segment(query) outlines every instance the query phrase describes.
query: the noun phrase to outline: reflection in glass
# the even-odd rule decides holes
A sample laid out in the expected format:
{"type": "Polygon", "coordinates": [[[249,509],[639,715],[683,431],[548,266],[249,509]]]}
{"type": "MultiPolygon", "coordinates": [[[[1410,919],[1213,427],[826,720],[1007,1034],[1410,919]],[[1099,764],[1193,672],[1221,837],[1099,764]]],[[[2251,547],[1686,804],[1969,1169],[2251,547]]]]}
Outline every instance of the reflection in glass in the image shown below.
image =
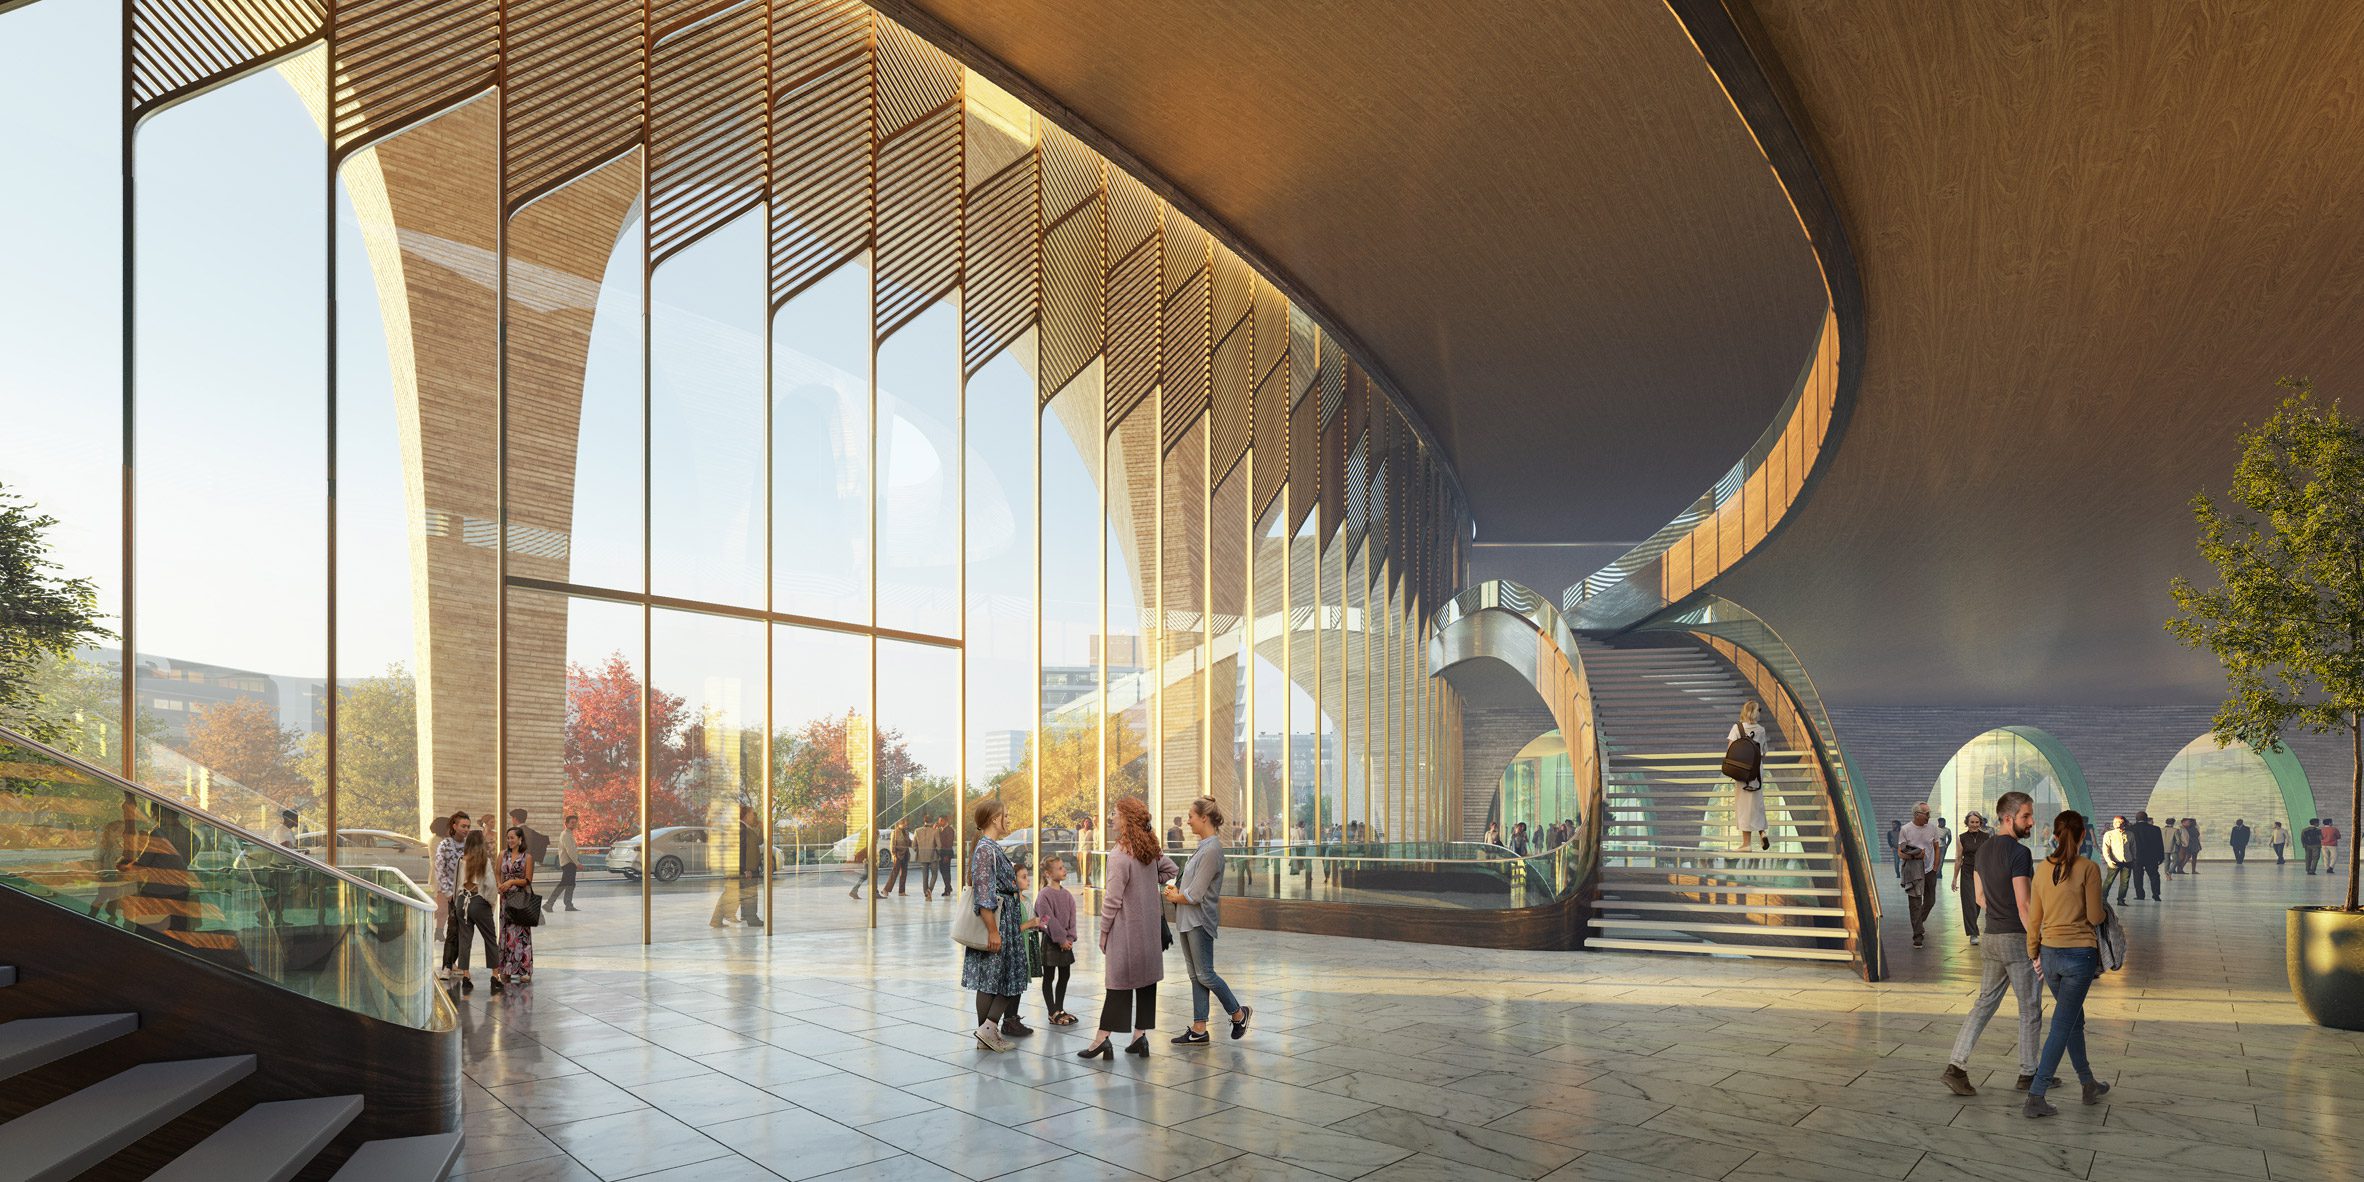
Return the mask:
{"type": "Polygon", "coordinates": [[[764,321],[767,298],[762,213],[749,211],[665,261],[651,276],[650,358],[651,590],[660,595],[747,607],[763,607],[764,321]]]}
{"type": "Polygon", "coordinates": [[[2033,739],[2015,727],[1988,731],[1962,746],[1946,764],[1928,798],[1935,814],[1946,818],[1958,833],[1964,814],[1976,810],[1992,824],[1997,820],[1996,803],[2005,792],[2027,792],[2033,801],[2036,824],[2028,845],[2041,854],[2049,849],[2048,836],[2057,813],[2077,803],[2089,811],[2091,805],[2070,801],[2063,782],[2076,771],[2056,767],[2033,739]]]}
{"type": "Polygon", "coordinates": [[[662,736],[663,759],[653,759],[648,794],[650,825],[642,852],[644,872],[652,884],[652,940],[704,938],[707,928],[760,927],[765,855],[761,822],[764,702],[763,624],[759,621],[658,609],[651,612],[651,733],[662,736]]]}
{"type": "MultiPolygon", "coordinates": [[[[527,810],[527,828],[548,841],[534,877],[548,913],[561,917],[534,932],[538,949],[639,943],[642,939],[643,830],[640,793],[643,608],[512,587],[507,598],[512,632],[538,637],[535,644],[516,646],[507,681],[504,770],[507,808],[527,810]],[[560,856],[569,815],[580,865],[570,877],[560,856]]],[[[652,753],[661,780],[676,776],[682,764],[682,706],[678,696],[652,699],[652,753]]],[[[489,779],[479,777],[475,791],[437,802],[438,814],[464,809],[477,819],[495,815],[489,779]]],[[[658,823],[679,820],[669,812],[658,823]]]]}
{"type": "Polygon", "coordinates": [[[1574,771],[1563,736],[1556,728],[1533,740],[1514,756],[1504,770],[1491,819],[1498,823],[1506,841],[1516,826],[1524,823],[1530,836],[1577,816],[1579,803],[1574,771]]]}
{"type": "MultiPolygon", "coordinates": [[[[1106,665],[1105,808],[1129,794],[1150,803],[1151,766],[1158,740],[1153,728],[1154,640],[1150,627],[1157,585],[1157,490],[1158,424],[1154,399],[1136,408],[1109,432],[1105,454],[1106,563],[1105,576],[1106,632],[1102,649],[1106,665]]],[[[1105,837],[1107,812],[1101,818],[1105,837]]]]}
{"type": "Polygon", "coordinates": [[[770,828],[781,868],[774,872],[774,930],[821,930],[860,927],[868,922],[867,905],[854,902],[872,853],[863,832],[869,812],[871,640],[862,635],[779,625],[772,629],[772,737],[770,828]]]}
{"type": "Polygon", "coordinates": [[[1286,778],[1293,746],[1285,741],[1291,728],[1293,687],[1284,671],[1290,637],[1287,598],[1290,567],[1288,541],[1282,534],[1286,493],[1274,500],[1253,534],[1253,610],[1249,651],[1254,692],[1254,716],[1246,729],[1252,740],[1249,749],[1253,808],[1247,811],[1254,828],[1253,837],[1260,842],[1285,839],[1291,810],[1291,788],[1286,778]]]}
{"type": "Polygon", "coordinates": [[[878,483],[878,623],[882,627],[949,637],[957,634],[961,609],[957,599],[961,478],[959,467],[960,343],[955,307],[947,302],[934,306],[877,346],[878,432],[875,448],[878,483]]]}
{"type": "Polygon", "coordinates": [[[1205,477],[1207,425],[1204,414],[1163,458],[1161,557],[1161,645],[1154,649],[1160,673],[1157,683],[1161,695],[1160,770],[1152,819],[1161,836],[1176,844],[1180,817],[1207,782],[1209,712],[1206,697],[1206,530],[1208,511],[1205,477]]]}
{"type": "MultiPolygon", "coordinates": [[[[1319,544],[1316,538],[1318,513],[1307,513],[1289,543],[1289,654],[1291,739],[1286,772],[1290,786],[1290,838],[1319,839],[1328,820],[1320,807],[1322,778],[1335,758],[1328,748],[1330,732],[1317,698],[1324,683],[1321,676],[1323,649],[1323,591],[1319,544]]],[[[1289,497],[1300,495],[1292,487],[1289,497]]]]}
{"type": "MultiPolygon", "coordinates": [[[[1101,549],[1108,534],[1102,523],[1098,480],[1101,468],[1103,396],[1097,362],[1054,397],[1040,415],[1041,481],[1041,720],[1035,750],[1041,752],[1041,794],[1044,825],[1078,829],[1082,846],[1089,851],[1101,811],[1100,773],[1103,713],[1100,686],[1101,549]]],[[[1096,866],[1078,865],[1078,884],[1096,876],[1096,866]]]]}
{"type": "Polygon", "coordinates": [[[582,585],[639,591],[643,585],[643,303],[640,273],[643,252],[639,153],[635,151],[521,210],[511,220],[507,243],[511,258],[507,329],[509,372],[512,545],[517,554],[546,539],[539,525],[566,529],[565,580],[582,585]],[[571,484],[571,509],[545,482],[554,473],[565,473],[571,484]],[[562,425],[580,420],[571,442],[562,425]]]}
{"type": "Polygon", "coordinates": [[[919,826],[942,823],[937,835],[951,841],[958,865],[967,865],[966,846],[975,839],[963,817],[964,795],[959,788],[959,654],[957,649],[882,640],[877,645],[880,740],[876,786],[875,830],[879,849],[887,856],[879,864],[880,879],[875,912],[881,922],[949,922],[949,912],[933,915],[913,907],[905,897],[915,884],[925,890],[925,868],[911,865],[899,848],[912,844],[912,834],[919,826]]]}
{"type": "Polygon", "coordinates": [[[173,798],[259,830],[293,808],[307,828],[324,824],[300,765],[302,739],[315,729],[313,700],[326,676],[326,235],[322,137],[289,77],[318,74],[322,51],[316,48],[282,70],[262,71],[165,110],[144,123],[137,136],[135,365],[141,392],[134,445],[137,641],[141,657],[135,698],[143,720],[137,777],[173,798]],[[266,539],[270,562],[256,562],[257,539],[266,539]]]}
{"type": "Polygon", "coordinates": [[[2268,833],[2277,820],[2287,828],[2292,846],[2305,825],[2318,815],[2312,793],[2295,757],[2284,751],[2271,761],[2246,744],[2237,742],[2220,748],[2213,734],[2201,734],[2180,750],[2163,770],[2143,807],[2157,823],[2169,817],[2194,819],[2201,835],[2201,858],[2231,860],[2231,830],[2236,821],[2244,822],[2251,831],[2249,844],[2260,857],[2271,853],[2268,833]]]}
{"type": "Polygon", "coordinates": [[[1244,826],[1251,820],[1247,797],[1251,736],[1249,665],[1244,660],[1250,602],[1248,559],[1248,468],[1243,461],[1216,490],[1208,509],[1208,594],[1212,609],[1207,626],[1210,640],[1205,717],[1212,757],[1208,773],[1208,791],[1225,813],[1228,824],[1244,826]]]}
{"type": "Polygon", "coordinates": [[[870,613],[870,274],[864,261],[847,263],[788,302],[773,319],[773,609],[782,613],[866,623],[870,613]]]}
{"type": "Polygon", "coordinates": [[[965,401],[968,454],[966,474],[967,599],[963,635],[967,660],[966,726],[968,790],[973,793],[998,792],[1010,813],[1013,830],[1036,825],[1032,752],[1035,721],[1035,574],[1037,566],[1034,452],[1037,443],[1036,381],[1031,372],[1032,334],[981,368],[968,382],[965,401]]]}
{"type": "MultiPolygon", "coordinates": [[[[122,6],[102,0],[46,0],[0,13],[0,158],[8,162],[8,183],[0,186],[0,224],[15,228],[0,256],[0,411],[10,445],[0,445],[0,492],[57,521],[44,532],[49,556],[63,575],[95,582],[98,614],[117,632],[121,615],[121,234],[120,85],[122,6]]],[[[103,650],[84,659],[46,661],[36,675],[41,703],[36,718],[0,717],[0,725],[37,732],[68,752],[115,771],[122,769],[120,653],[103,650]]]]}

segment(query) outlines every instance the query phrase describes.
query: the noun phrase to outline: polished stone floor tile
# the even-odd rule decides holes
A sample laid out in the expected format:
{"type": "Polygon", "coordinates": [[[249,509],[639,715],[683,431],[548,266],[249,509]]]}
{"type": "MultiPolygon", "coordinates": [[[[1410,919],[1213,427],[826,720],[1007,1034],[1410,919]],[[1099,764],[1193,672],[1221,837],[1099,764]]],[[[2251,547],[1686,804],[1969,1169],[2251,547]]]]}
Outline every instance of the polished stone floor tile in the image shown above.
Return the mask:
{"type": "Polygon", "coordinates": [[[704,1126],[791,1108],[791,1102],[773,1093],[714,1071],[699,1075],[642,1085],[628,1090],[657,1109],[695,1126],[704,1126]]]}
{"type": "Polygon", "coordinates": [[[547,1129],[555,1125],[630,1111],[648,1106],[625,1089],[592,1075],[576,1074],[507,1085],[488,1089],[492,1097],[539,1129],[547,1129]]]}
{"type": "Polygon", "coordinates": [[[1050,1162],[1068,1155],[1069,1150],[1055,1143],[953,1109],[939,1108],[866,1126],[864,1133],[976,1182],[1050,1162]]]}
{"type": "Polygon", "coordinates": [[[1101,1108],[1089,1108],[1020,1127],[1022,1132],[1067,1146],[1091,1157],[1152,1178],[1172,1179],[1239,1155],[1237,1147],[1138,1120],[1101,1108]]]}
{"type": "Polygon", "coordinates": [[[1177,1127],[1176,1132],[1225,1144],[1250,1153],[1306,1168],[1333,1178],[1350,1180],[1411,1155],[1412,1150],[1373,1140],[1364,1134],[1308,1125],[1249,1109],[1233,1109],[1177,1127]]]}
{"type": "Polygon", "coordinates": [[[658,1111],[644,1109],[552,1127],[546,1131],[555,1144],[604,1179],[613,1180],[633,1177],[668,1168],[734,1156],[731,1150],[681,1121],[658,1111]]]}
{"type": "Polygon", "coordinates": [[[837,1171],[898,1156],[898,1149],[811,1111],[794,1110],[748,1118],[711,1127],[705,1132],[737,1153],[793,1182],[821,1177],[837,1171]]]}
{"type": "Polygon", "coordinates": [[[1533,1179],[1543,1177],[1577,1157],[1579,1150],[1505,1130],[1461,1123],[1425,1114],[1384,1107],[1329,1126],[1333,1130],[1359,1134],[1372,1140],[1508,1176],[1533,1179]]]}

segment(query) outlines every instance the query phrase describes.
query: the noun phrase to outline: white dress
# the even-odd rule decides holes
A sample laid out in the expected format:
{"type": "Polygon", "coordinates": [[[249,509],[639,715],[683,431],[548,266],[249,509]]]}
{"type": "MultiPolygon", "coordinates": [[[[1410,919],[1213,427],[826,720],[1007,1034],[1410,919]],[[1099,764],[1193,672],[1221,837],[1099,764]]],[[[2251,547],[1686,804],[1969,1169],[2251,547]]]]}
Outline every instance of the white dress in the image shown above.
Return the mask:
{"type": "MultiPolygon", "coordinates": [[[[1735,783],[1734,826],[1739,831],[1761,833],[1767,829],[1761,780],[1750,785],[1761,790],[1751,790],[1735,783]]],[[[1750,737],[1758,744],[1761,754],[1768,745],[1767,732],[1761,723],[1750,727],[1750,737]]],[[[1736,722],[1727,734],[1727,745],[1741,736],[1741,727],[1736,722]]]]}

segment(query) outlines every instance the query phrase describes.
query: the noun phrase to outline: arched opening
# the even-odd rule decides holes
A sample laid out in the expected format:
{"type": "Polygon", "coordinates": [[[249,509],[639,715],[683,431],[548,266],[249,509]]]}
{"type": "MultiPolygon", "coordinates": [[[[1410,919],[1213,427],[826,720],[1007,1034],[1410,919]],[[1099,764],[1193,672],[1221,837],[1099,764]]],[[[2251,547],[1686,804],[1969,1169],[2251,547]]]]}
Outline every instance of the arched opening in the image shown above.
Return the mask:
{"type": "Polygon", "coordinates": [[[2178,752],[2161,774],[2143,808],[2162,825],[2168,817],[2194,820],[2200,836],[2200,857],[2205,860],[2232,860],[2232,827],[2241,822],[2249,829],[2249,846],[2261,856],[2269,856],[2272,828],[2277,820],[2285,826],[2291,846],[2309,818],[2318,815],[2309,783],[2296,757],[2284,747],[2263,753],[2239,741],[2220,747],[2212,734],[2199,735],[2178,752]]]}
{"type": "Polygon", "coordinates": [[[1575,772],[1563,734],[1554,728],[1528,743],[1506,764],[1488,821],[1498,826],[1501,844],[1510,846],[1517,826],[1525,824],[1529,854],[1548,849],[1558,843],[1547,838],[1555,825],[1562,826],[1561,834],[1572,834],[1581,809],[1575,772]]]}
{"type": "MultiPolygon", "coordinates": [[[[2029,840],[2032,848],[2040,853],[2049,851],[2048,837],[2054,818],[2065,809],[2075,809],[2091,820],[2094,809],[2081,767],[2058,740],[2038,727],[2006,726],[1985,732],[1964,744],[1945,765],[1927,799],[1935,815],[1959,832],[1965,815],[1975,810],[1993,824],[1996,800],[2012,790],[2029,793],[2035,806],[2035,827],[2029,840]]],[[[2089,835],[2099,830],[2089,824],[2089,835]]]]}

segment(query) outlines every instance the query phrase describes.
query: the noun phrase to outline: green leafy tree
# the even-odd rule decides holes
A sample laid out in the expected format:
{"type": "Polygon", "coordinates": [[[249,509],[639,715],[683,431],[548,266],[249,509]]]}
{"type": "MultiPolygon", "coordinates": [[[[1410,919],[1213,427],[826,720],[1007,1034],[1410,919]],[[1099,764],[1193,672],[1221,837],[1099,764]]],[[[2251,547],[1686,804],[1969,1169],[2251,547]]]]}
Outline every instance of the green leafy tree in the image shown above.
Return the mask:
{"type": "MultiPolygon", "coordinates": [[[[337,823],[340,828],[380,829],[413,836],[424,833],[421,817],[417,691],[414,677],[398,662],[383,673],[338,689],[337,728],[340,740],[337,763],[337,823]]],[[[328,799],[326,734],[307,736],[300,768],[318,798],[328,799]]]]}
{"type": "MultiPolygon", "coordinates": [[[[2226,670],[2229,696],[2214,718],[2219,746],[2238,740],[2262,751],[2276,748],[2285,731],[2347,731],[2352,746],[2350,823],[2364,810],[2364,424],[2317,400],[2309,382],[2284,378],[2280,384],[2292,393],[2263,425],[2244,433],[2227,509],[2205,491],[2191,502],[2201,533],[2198,549],[2215,571],[2219,586],[2203,588],[2177,577],[2170,590],[2182,613],[2166,627],[2188,646],[2207,649],[2226,670]]],[[[2347,910],[2358,910],[2357,843],[2348,842],[2347,910]]]]}
{"type": "Polygon", "coordinates": [[[73,705],[47,696],[73,685],[54,676],[58,662],[72,662],[76,648],[115,637],[98,622],[96,585],[88,578],[67,578],[47,556],[46,531],[58,523],[55,518],[35,512],[30,504],[0,485],[0,720],[40,741],[74,743],[78,731],[73,705]]]}
{"type": "MultiPolygon", "coordinates": [[[[33,719],[19,718],[0,722],[31,736],[44,723],[49,731],[43,742],[104,767],[114,767],[120,760],[121,679],[118,669],[67,656],[43,655],[28,676],[30,697],[39,704],[33,719]]],[[[139,739],[145,744],[162,743],[167,733],[162,719],[144,711],[136,716],[139,739]]]]}
{"type": "Polygon", "coordinates": [[[177,749],[199,767],[225,777],[279,807],[307,810],[311,802],[311,785],[299,769],[300,734],[279,724],[275,709],[258,698],[241,697],[195,709],[177,749]]]}

